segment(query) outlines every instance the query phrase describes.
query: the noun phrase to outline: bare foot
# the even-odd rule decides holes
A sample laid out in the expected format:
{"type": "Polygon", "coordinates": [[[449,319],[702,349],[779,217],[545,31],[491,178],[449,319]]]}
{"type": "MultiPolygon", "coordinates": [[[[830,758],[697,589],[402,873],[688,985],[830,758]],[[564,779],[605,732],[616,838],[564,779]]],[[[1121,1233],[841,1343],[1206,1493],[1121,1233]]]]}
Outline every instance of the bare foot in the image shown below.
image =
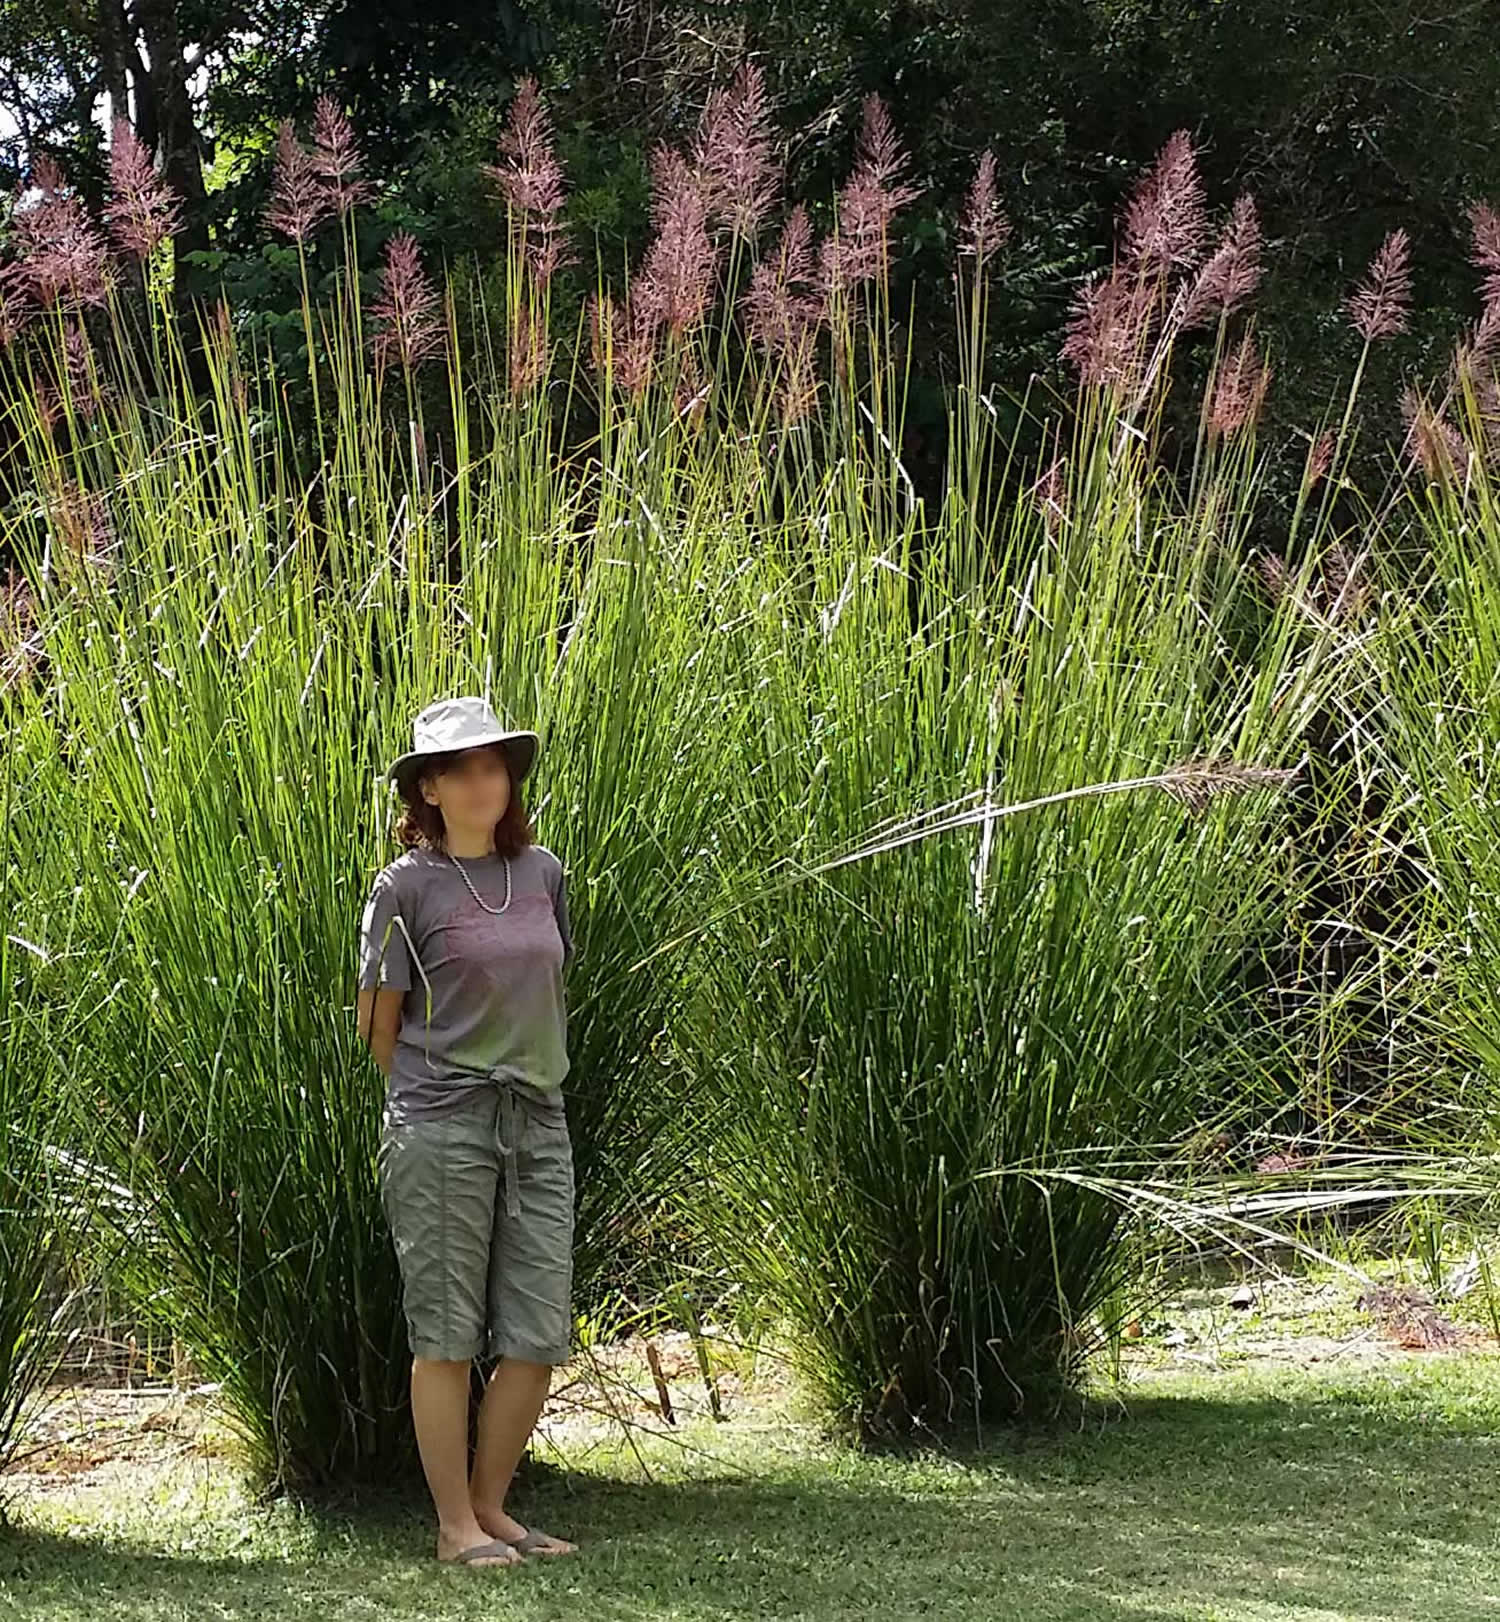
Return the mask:
{"type": "MultiPolygon", "coordinates": [[[[512,1543],[527,1536],[528,1528],[502,1510],[476,1504],[474,1510],[476,1520],[485,1533],[512,1543]]],[[[538,1534],[547,1540],[527,1550],[528,1554],[533,1553],[543,1556],[565,1555],[576,1551],[577,1545],[549,1534],[538,1534]]]]}
{"type": "Polygon", "coordinates": [[[439,1528],[437,1558],[441,1563],[463,1563],[479,1566],[524,1564],[524,1556],[512,1548],[497,1548],[466,1561],[460,1562],[460,1557],[468,1550],[488,1544],[499,1534],[492,1533],[476,1521],[470,1526],[450,1530],[439,1528]]]}

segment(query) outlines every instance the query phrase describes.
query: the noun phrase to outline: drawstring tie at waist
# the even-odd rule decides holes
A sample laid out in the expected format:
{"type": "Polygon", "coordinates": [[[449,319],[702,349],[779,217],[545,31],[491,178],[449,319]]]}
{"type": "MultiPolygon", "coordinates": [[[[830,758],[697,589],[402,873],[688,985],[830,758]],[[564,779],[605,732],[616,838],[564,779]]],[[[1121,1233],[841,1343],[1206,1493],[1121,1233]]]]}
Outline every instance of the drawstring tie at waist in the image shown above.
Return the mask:
{"type": "Polygon", "coordinates": [[[516,1170],[516,1149],[519,1139],[516,1107],[519,1102],[523,1114],[530,1114],[535,1118],[556,1122],[565,1116],[560,1096],[550,1099],[539,1096],[537,1091],[507,1075],[496,1075],[489,1078],[497,1085],[499,1106],[496,1127],[496,1140],[502,1163],[507,1215],[513,1217],[522,1214],[516,1170]]]}

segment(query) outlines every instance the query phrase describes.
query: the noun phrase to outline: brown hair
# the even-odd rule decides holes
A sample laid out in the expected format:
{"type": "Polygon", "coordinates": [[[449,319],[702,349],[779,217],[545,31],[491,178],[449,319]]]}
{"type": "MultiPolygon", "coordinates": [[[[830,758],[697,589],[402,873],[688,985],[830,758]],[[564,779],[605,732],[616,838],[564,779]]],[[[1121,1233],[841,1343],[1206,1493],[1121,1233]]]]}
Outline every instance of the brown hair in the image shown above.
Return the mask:
{"type": "MultiPolygon", "coordinates": [[[[428,756],[403,776],[398,785],[406,806],[394,830],[397,841],[405,848],[424,847],[434,849],[443,848],[444,825],[441,811],[422,797],[419,785],[423,775],[441,773],[468,750],[437,753],[428,756]]],[[[511,857],[535,841],[535,834],[526,812],[509,757],[500,743],[482,746],[496,750],[504,760],[511,777],[511,791],[506,809],[495,827],[494,838],[496,853],[511,857]]]]}

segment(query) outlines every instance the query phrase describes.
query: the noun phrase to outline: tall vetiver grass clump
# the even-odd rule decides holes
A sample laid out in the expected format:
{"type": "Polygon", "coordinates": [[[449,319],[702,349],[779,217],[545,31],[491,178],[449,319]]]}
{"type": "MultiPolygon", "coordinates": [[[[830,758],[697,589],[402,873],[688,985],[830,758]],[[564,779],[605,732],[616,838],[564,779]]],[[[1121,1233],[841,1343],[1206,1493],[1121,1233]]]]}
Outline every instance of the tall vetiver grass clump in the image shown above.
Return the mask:
{"type": "MultiPolygon", "coordinates": [[[[89,1022],[108,1004],[108,979],[77,963],[80,898],[75,884],[77,856],[86,842],[86,822],[70,826],[63,816],[55,738],[44,724],[28,724],[10,707],[10,693],[36,653],[30,630],[11,622],[23,634],[10,643],[0,677],[0,964],[0,1472],[21,1459],[65,1352],[79,1292],[95,1274],[101,1252],[86,1245],[105,1190],[90,1159],[93,1143],[90,1105],[67,1090],[89,1022]]],[[[20,588],[12,587],[10,610],[22,615],[20,588]]]]}
{"type": "MultiPolygon", "coordinates": [[[[868,357],[869,404],[850,382],[810,426],[870,423],[809,458],[839,471],[820,488],[816,531],[767,532],[745,592],[775,592],[746,641],[742,808],[723,828],[724,903],[706,926],[697,1008],[698,1096],[718,1112],[695,1213],[720,1253],[790,1324],[802,1363],[833,1408],[867,1434],[949,1427],[1043,1406],[1076,1380],[1131,1265],[1117,1235],[1153,1180],[1185,1179],[1189,1140],[1232,1117],[1220,1100],[1226,1070],[1255,1074],[1252,970],[1302,883],[1289,834],[1289,800],[1324,680],[1327,639],[1306,636],[1285,604],[1266,605],[1242,559],[1260,471],[1253,432],[1266,372],[1230,320],[1254,280],[1252,214],[1239,204],[1219,251],[1199,261],[1204,223],[1190,148],[1174,139],[1136,195],[1116,270],[1081,296],[1068,352],[1083,374],[1082,410],[1064,441],[1023,471],[989,429],[978,376],[967,374],[952,425],[953,464],[941,508],[928,514],[886,448],[901,441],[897,380],[890,356],[868,357]],[[1158,430],[1172,351],[1192,317],[1216,329],[1216,354],[1196,457],[1182,488],[1159,465],[1158,430]]],[[[988,250],[1005,234],[986,163],[969,206],[966,355],[981,354],[988,250]]]]}
{"type": "Polygon", "coordinates": [[[1481,313],[1459,339],[1444,376],[1430,389],[1411,385],[1403,399],[1405,469],[1417,493],[1407,509],[1390,517],[1377,558],[1378,612],[1368,666],[1382,698],[1371,720],[1380,764],[1400,787],[1386,841],[1408,849],[1424,880],[1415,946],[1421,969],[1417,1015],[1436,1040],[1459,1053],[1462,1067],[1439,1124],[1444,1151],[1491,1162],[1496,1148],[1500,1070],[1500,889],[1497,742],[1500,737],[1500,516],[1495,479],[1500,453],[1500,216],[1481,203],[1470,210],[1473,259],[1482,276],[1481,313]]]}
{"type": "Polygon", "coordinates": [[[152,1231],[136,1262],[147,1292],[211,1380],[219,1380],[265,1472],[299,1480],[388,1469],[401,1449],[401,1380],[392,1256],[370,1188],[380,1090],[355,1041],[344,992],[351,970],[348,911],[364,882],[379,823],[366,718],[382,716],[354,622],[328,618],[318,553],[304,514],[282,508],[253,460],[234,466],[200,425],[184,417],[161,443],[139,418],[114,434],[113,447],[136,478],[113,492],[111,573],[83,599],[53,599],[44,611],[49,683],[35,701],[55,710],[77,800],[95,804],[102,836],[80,872],[92,941],[121,940],[115,1013],[95,1030],[86,1079],[102,1100],[112,1168],[151,1216],[152,1231]]]}
{"type": "MultiPolygon", "coordinates": [[[[374,1171],[381,1084],[353,1029],[353,949],[361,903],[375,868],[395,854],[383,765],[409,737],[410,716],[435,693],[479,689],[549,743],[529,794],[538,832],[567,862],[579,955],[570,985],[573,1119],[580,1182],[578,1305],[602,1321],[629,1305],[660,1194],[683,1176],[681,1101],[666,1054],[677,971],[639,961],[694,916],[693,869],[712,837],[725,764],[713,727],[728,700],[711,653],[731,562],[719,527],[721,491],[745,486],[754,457],[731,436],[712,454],[694,445],[670,387],[622,394],[595,446],[567,467],[518,334],[546,297],[546,230],[523,215],[517,220],[508,344],[496,371],[481,332],[458,350],[452,302],[428,281],[410,239],[394,238],[367,309],[346,274],[328,307],[306,307],[317,466],[305,476],[275,369],[239,337],[226,305],[205,313],[200,341],[211,389],[199,398],[148,259],[145,308],[119,306],[109,260],[80,266],[72,229],[68,276],[36,269],[62,250],[46,220],[30,222],[32,315],[10,355],[14,410],[36,496],[8,513],[3,541],[23,559],[41,659],[16,688],[17,715],[53,727],[66,774],[60,810],[88,802],[99,837],[83,850],[79,902],[95,967],[107,954],[120,983],[76,1079],[102,1102],[113,1165],[153,1224],[136,1268],[152,1301],[224,1394],[265,1480],[299,1485],[386,1474],[409,1450],[397,1272],[380,1213],[374,1171]],[[423,368],[446,362],[448,398],[439,422],[427,421],[423,368]],[[78,319],[98,305],[112,323],[94,335],[78,319]],[[133,322],[147,325],[149,345],[121,341],[133,322]]],[[[679,366],[689,290],[674,250],[656,249],[640,279],[661,317],[641,330],[679,366]]],[[[305,245],[327,201],[292,141],[284,140],[274,222],[305,245]]],[[[518,102],[500,180],[538,161],[538,107],[530,89],[518,102]]],[[[51,176],[39,209],[71,210],[61,176],[51,176]]]]}
{"type": "MultiPolygon", "coordinates": [[[[49,1129],[57,1097],[46,1057],[30,1044],[33,998],[22,957],[42,957],[44,949],[24,936],[26,910],[18,905],[16,855],[7,840],[5,868],[0,873],[0,1083],[0,1469],[9,1464],[16,1453],[28,1405],[58,1359],[58,1346],[50,1341],[46,1291],[56,1228],[48,1163],[49,1129]]],[[[10,811],[9,794],[0,794],[0,810],[10,811]]]]}

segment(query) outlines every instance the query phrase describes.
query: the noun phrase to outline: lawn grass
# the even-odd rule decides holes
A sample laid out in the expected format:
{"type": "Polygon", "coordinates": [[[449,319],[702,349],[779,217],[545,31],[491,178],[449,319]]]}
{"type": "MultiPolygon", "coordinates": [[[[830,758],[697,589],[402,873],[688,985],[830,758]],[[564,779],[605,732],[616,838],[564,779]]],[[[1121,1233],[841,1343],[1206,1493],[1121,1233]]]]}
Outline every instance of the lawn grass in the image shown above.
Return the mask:
{"type": "MultiPolygon", "coordinates": [[[[1237,1622],[1500,1616],[1500,1357],[1490,1349],[1410,1355],[1366,1340],[1359,1356],[1316,1351],[1317,1366],[1209,1354],[1179,1345],[1171,1363],[1142,1347],[1122,1399],[1095,1400],[1068,1426],[1000,1432],[960,1453],[857,1454],[828,1439],[795,1401],[739,1405],[721,1426],[690,1412],[674,1435],[638,1435],[633,1448],[601,1427],[569,1433],[566,1469],[543,1471],[518,1507],[522,1516],[579,1540],[579,1556],[511,1571],[439,1569],[432,1561],[428,1506],[418,1494],[364,1495],[335,1504],[252,1503],[230,1458],[204,1446],[105,1464],[18,1497],[11,1530],[0,1535],[0,1616],[50,1622],[176,1622],[178,1618],[517,1619],[887,1618],[1024,1619],[1063,1622],[1119,1618],[1237,1622]]],[[[1250,1337],[1273,1332],[1265,1314],[1250,1337]]]]}

